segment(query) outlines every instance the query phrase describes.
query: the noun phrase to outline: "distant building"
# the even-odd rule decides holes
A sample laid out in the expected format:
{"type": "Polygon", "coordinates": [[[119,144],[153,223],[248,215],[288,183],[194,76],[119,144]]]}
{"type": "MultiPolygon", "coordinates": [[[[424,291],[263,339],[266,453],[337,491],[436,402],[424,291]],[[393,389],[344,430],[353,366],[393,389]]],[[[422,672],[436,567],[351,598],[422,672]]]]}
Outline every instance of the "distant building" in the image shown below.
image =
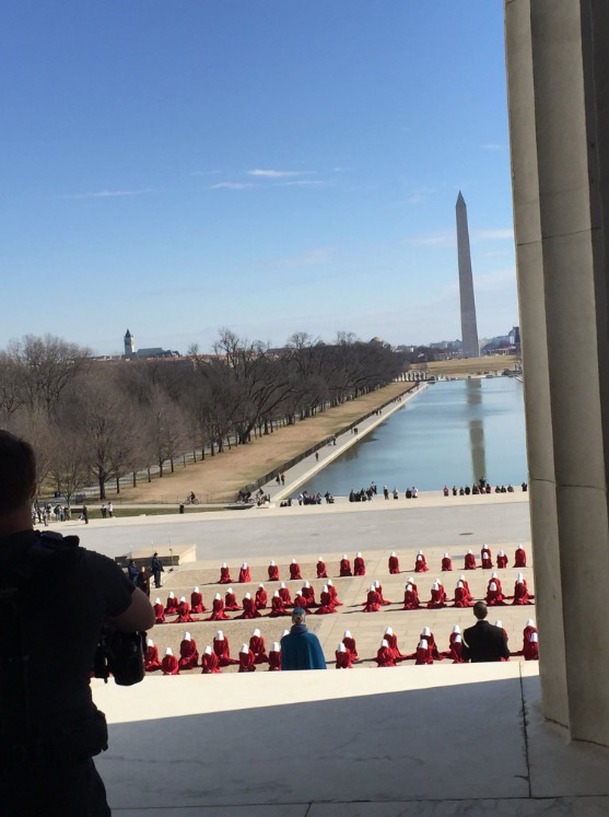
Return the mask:
{"type": "Polygon", "coordinates": [[[135,339],[128,328],[124,337],[124,356],[127,358],[148,359],[159,358],[170,358],[181,357],[180,352],[173,350],[167,350],[160,347],[152,347],[135,350],[135,339]]]}

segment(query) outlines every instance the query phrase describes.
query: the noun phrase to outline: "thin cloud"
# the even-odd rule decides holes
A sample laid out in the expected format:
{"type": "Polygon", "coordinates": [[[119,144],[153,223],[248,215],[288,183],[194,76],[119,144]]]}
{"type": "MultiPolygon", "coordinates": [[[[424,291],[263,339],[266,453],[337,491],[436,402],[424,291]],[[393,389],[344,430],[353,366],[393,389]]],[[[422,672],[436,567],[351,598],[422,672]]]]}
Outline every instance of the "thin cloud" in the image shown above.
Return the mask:
{"type": "Polygon", "coordinates": [[[471,232],[471,237],[472,241],[503,240],[513,240],[514,236],[513,228],[504,228],[500,229],[489,229],[475,230],[471,232]]]}
{"type": "Polygon", "coordinates": [[[314,174],[314,171],[292,171],[269,169],[254,169],[246,171],[246,175],[259,178],[276,179],[301,177],[314,174]]]}
{"type": "Polygon", "coordinates": [[[454,247],[456,243],[456,233],[453,231],[445,231],[432,234],[410,238],[407,243],[411,246],[420,247],[440,247],[438,248],[454,247]]]}
{"type": "Polygon", "coordinates": [[[213,185],[211,185],[211,189],[222,189],[237,190],[241,190],[249,188],[254,187],[254,185],[250,183],[240,182],[220,182],[213,185]]]}
{"type": "Polygon", "coordinates": [[[68,195],[68,198],[81,199],[104,198],[126,197],[144,195],[153,192],[153,189],[149,188],[148,189],[130,190],[110,190],[92,191],[81,193],[77,193],[68,195]]]}
{"type": "Polygon", "coordinates": [[[419,204],[424,202],[428,200],[431,196],[435,194],[436,190],[432,188],[423,187],[414,191],[407,199],[407,202],[411,204],[419,204]]]}
{"type": "Polygon", "coordinates": [[[327,186],[330,184],[328,182],[321,180],[301,179],[296,180],[280,182],[272,186],[279,186],[283,187],[288,186],[327,186]]]}

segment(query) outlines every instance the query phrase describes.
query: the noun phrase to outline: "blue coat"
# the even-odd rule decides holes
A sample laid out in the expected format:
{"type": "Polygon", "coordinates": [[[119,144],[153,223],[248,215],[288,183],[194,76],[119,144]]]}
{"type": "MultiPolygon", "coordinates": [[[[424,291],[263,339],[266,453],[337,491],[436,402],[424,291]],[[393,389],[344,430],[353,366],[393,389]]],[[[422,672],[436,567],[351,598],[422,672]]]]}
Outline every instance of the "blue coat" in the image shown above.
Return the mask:
{"type": "Polygon", "coordinates": [[[326,669],[326,663],[320,643],[316,635],[309,632],[305,624],[296,624],[292,626],[290,633],[281,638],[281,648],[282,670],[293,670],[326,669]]]}

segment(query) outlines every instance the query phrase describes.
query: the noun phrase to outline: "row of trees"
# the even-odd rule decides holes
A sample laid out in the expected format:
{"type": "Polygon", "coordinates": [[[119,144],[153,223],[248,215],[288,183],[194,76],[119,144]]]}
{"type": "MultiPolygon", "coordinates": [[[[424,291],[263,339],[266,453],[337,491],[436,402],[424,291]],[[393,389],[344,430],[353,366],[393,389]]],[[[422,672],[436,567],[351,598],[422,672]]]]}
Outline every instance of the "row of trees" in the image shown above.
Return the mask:
{"type": "Polygon", "coordinates": [[[350,334],[340,334],[334,344],[326,344],[303,333],[294,334],[281,350],[241,339],[229,330],[221,330],[212,355],[201,355],[194,346],[185,358],[95,360],[88,349],[49,335],[43,337],[27,336],[0,352],[0,424],[32,441],[38,454],[40,483],[52,481],[53,487],[69,500],[78,490],[96,480],[100,499],[105,499],[107,482],[114,480],[119,493],[121,477],[131,473],[134,484],[142,471],[150,480],[152,468],[157,466],[160,477],[178,458],[215,456],[228,446],[247,444],[253,435],[271,433],[279,424],[291,424],[389,383],[403,371],[403,358],[381,341],[361,342],[350,334]]]}

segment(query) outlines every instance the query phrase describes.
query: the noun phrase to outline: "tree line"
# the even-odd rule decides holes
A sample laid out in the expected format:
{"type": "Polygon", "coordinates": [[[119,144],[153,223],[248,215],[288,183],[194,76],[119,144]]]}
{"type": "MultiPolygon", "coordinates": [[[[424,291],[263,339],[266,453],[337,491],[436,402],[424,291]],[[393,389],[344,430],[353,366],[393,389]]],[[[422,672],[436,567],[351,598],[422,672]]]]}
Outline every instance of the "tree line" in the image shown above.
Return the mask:
{"type": "Polygon", "coordinates": [[[303,333],[295,333],[280,350],[258,341],[250,342],[223,328],[210,355],[201,354],[194,345],[183,358],[153,359],[121,358],[98,360],[87,348],[48,334],[42,337],[27,335],[0,351],[0,424],[30,441],[37,452],[40,485],[50,486],[70,502],[77,491],[94,482],[98,487],[100,500],[105,499],[109,482],[120,492],[120,479],[129,474],[134,486],[142,473],[149,481],[154,467],[161,478],[180,458],[197,460],[222,453],[228,446],[249,444],[253,436],[271,433],[280,425],[292,424],[390,383],[405,369],[403,357],[381,341],[362,342],[349,333],[340,333],[331,345],[303,333]]]}

